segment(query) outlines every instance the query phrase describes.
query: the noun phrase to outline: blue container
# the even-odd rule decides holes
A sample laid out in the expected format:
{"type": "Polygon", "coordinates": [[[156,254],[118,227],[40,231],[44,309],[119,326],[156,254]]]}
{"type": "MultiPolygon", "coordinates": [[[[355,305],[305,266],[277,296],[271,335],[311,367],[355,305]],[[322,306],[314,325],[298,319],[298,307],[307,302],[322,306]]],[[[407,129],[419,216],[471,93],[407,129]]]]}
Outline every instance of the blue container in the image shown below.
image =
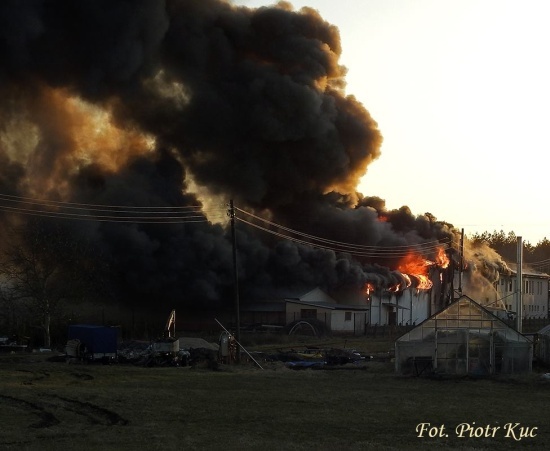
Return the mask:
{"type": "Polygon", "coordinates": [[[68,340],[78,339],[86,348],[86,352],[95,358],[107,355],[112,355],[117,353],[117,347],[118,329],[113,327],[90,325],[70,325],[68,332],[68,340]]]}

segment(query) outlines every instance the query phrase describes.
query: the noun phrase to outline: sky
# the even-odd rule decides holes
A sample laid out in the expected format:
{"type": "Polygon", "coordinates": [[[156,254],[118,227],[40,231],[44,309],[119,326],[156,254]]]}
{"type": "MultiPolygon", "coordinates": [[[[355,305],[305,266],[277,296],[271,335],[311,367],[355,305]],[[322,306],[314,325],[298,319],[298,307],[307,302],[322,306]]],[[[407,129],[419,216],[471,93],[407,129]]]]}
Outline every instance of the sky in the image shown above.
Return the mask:
{"type": "MultiPolygon", "coordinates": [[[[339,28],[343,50],[340,63],[348,68],[346,94],[355,96],[367,109],[378,124],[384,139],[380,158],[370,165],[357,190],[368,196],[377,196],[385,200],[388,210],[407,205],[416,216],[429,212],[439,220],[449,222],[469,235],[497,231],[512,232],[534,245],[544,238],[550,239],[550,209],[545,206],[549,174],[547,153],[550,146],[550,60],[548,56],[550,5],[548,1],[474,0],[292,0],[291,4],[298,10],[305,6],[315,8],[325,20],[339,28]]],[[[266,0],[234,0],[235,4],[253,8],[272,5],[277,2],[266,0]]]]}

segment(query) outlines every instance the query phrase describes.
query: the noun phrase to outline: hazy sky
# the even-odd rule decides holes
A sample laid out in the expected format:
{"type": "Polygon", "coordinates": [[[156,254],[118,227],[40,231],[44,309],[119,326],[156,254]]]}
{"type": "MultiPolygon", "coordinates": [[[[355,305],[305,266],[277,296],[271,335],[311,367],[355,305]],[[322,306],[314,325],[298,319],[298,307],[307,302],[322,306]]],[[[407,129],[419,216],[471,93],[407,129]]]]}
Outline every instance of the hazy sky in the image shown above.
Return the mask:
{"type": "MultiPolygon", "coordinates": [[[[431,213],[440,220],[449,222],[469,234],[486,231],[511,231],[533,244],[545,237],[550,238],[550,209],[546,204],[550,176],[547,154],[550,144],[550,59],[548,55],[550,39],[550,2],[543,0],[342,0],[292,0],[296,10],[306,5],[317,9],[325,20],[339,27],[343,49],[341,63],[348,68],[346,93],[362,102],[377,122],[384,138],[381,157],[371,165],[358,190],[385,199],[389,209],[408,205],[414,214],[431,213]]],[[[277,2],[266,0],[240,0],[233,3],[254,7],[271,5],[277,2]]]]}

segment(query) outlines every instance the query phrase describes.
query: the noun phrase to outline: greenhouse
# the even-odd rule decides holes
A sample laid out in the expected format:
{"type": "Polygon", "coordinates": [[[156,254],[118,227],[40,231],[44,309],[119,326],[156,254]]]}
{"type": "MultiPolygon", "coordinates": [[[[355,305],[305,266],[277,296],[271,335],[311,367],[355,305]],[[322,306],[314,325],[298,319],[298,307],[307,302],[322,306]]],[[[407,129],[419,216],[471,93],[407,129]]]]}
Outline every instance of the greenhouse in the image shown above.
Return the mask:
{"type": "Polygon", "coordinates": [[[505,323],[482,306],[467,296],[462,296],[443,310],[434,315],[397,339],[395,345],[395,364],[397,373],[418,375],[425,374],[484,375],[529,372],[532,367],[533,343],[526,337],[505,323]]]}

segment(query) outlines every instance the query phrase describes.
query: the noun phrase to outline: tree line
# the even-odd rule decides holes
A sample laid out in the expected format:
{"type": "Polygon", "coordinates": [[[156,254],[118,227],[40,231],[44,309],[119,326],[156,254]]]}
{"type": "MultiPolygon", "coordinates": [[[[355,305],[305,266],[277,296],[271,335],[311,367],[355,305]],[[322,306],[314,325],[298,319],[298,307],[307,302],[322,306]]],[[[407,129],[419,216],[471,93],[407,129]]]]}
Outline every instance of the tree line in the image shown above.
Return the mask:
{"type": "MultiPolygon", "coordinates": [[[[518,237],[513,231],[506,233],[502,230],[497,232],[496,230],[491,233],[487,232],[477,233],[468,238],[475,244],[484,243],[488,245],[502,256],[505,261],[510,262],[517,262],[517,243],[518,237]]],[[[550,241],[545,237],[535,245],[527,241],[523,240],[523,260],[524,264],[530,264],[544,272],[550,273],[550,241]]]]}
{"type": "Polygon", "coordinates": [[[77,240],[56,223],[35,220],[23,225],[11,227],[3,232],[3,241],[0,256],[0,335],[17,338],[18,342],[30,340],[34,345],[38,344],[46,348],[51,348],[52,326],[65,329],[70,319],[71,306],[105,297],[107,269],[103,260],[96,255],[85,242],[77,240]]]}

